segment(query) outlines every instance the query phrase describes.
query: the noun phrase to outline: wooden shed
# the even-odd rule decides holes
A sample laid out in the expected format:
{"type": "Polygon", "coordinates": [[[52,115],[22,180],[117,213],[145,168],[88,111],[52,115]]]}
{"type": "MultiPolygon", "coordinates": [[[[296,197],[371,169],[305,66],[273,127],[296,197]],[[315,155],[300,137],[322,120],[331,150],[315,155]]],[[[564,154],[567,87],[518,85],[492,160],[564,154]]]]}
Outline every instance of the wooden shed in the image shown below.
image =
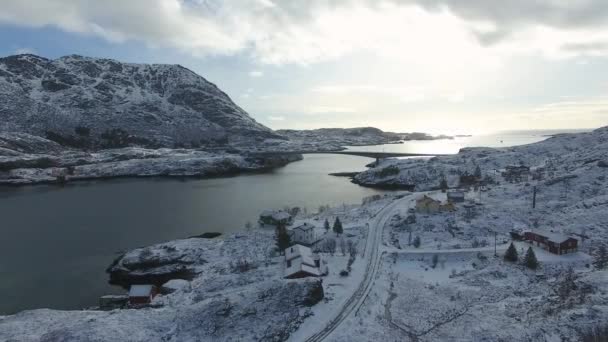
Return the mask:
{"type": "Polygon", "coordinates": [[[157,287],[153,285],[131,285],[129,293],[129,305],[136,305],[149,304],[152,300],[158,293],[157,287]]]}

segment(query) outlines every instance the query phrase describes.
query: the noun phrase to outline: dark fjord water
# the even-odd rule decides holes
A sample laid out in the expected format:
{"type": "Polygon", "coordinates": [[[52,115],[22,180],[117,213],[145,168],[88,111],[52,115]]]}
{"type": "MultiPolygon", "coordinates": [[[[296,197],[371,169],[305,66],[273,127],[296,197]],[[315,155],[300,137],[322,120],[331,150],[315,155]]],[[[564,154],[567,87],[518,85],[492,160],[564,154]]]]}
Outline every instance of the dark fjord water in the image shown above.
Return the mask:
{"type": "Polygon", "coordinates": [[[260,212],[265,209],[298,206],[313,210],[325,204],[359,203],[363,198],[379,191],[354,185],[347,178],[328,176],[330,172],[363,170],[372,159],[335,155],[307,155],[303,161],[293,163],[269,173],[241,175],[234,177],[199,180],[151,179],[127,179],[69,184],[65,187],[39,186],[0,189],[0,230],[2,245],[0,249],[0,313],[10,313],[25,309],[47,307],[65,309],[73,309],[95,305],[98,296],[109,293],[122,293],[121,289],[107,285],[107,275],[103,272],[119,252],[167,240],[181,238],[208,232],[228,232],[242,229],[247,221],[255,222],[260,212]]]}
{"type": "MultiPolygon", "coordinates": [[[[259,213],[264,209],[298,205],[313,210],[324,204],[360,203],[362,198],[380,192],[352,184],[347,178],[328,176],[330,172],[363,170],[370,159],[338,155],[306,155],[303,161],[293,163],[269,173],[240,175],[235,177],[183,181],[172,179],[130,179],[76,183],[64,187],[50,186],[36,186],[17,188],[0,188],[0,314],[13,313],[25,309],[40,308],[75,309],[95,305],[99,295],[124,292],[108,284],[104,270],[119,253],[137,247],[208,232],[229,232],[241,229],[247,221],[255,222],[259,213]]],[[[401,145],[354,147],[350,150],[392,151],[424,153],[455,153],[463,146],[506,146],[534,142],[544,139],[544,133],[513,133],[504,135],[484,136],[451,140],[407,142],[401,145]]]]}

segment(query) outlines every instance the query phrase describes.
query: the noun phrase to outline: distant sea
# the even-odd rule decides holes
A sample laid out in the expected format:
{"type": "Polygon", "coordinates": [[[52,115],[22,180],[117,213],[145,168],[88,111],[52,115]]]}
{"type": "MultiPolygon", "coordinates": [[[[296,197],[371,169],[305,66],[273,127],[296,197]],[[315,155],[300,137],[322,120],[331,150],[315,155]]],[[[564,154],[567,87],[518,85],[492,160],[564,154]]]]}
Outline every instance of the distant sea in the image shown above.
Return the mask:
{"type": "Polygon", "coordinates": [[[429,140],[425,141],[406,141],[402,144],[394,144],[367,146],[349,146],[347,150],[356,151],[375,151],[392,152],[442,154],[452,154],[457,153],[461,148],[468,147],[505,147],[529,144],[544,140],[556,134],[569,133],[577,133],[591,131],[592,129],[584,130],[527,130],[505,131],[481,135],[475,135],[467,137],[456,137],[453,139],[429,140]]]}

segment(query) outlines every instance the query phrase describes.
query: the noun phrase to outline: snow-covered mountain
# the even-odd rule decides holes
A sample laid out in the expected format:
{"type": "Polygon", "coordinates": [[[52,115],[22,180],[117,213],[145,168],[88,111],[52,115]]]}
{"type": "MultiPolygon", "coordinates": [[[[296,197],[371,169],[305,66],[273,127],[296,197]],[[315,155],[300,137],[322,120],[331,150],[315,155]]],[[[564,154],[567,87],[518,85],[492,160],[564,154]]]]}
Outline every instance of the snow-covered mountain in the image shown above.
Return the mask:
{"type": "Polygon", "coordinates": [[[63,144],[78,147],[119,147],[130,145],[172,147],[176,146],[197,147],[201,145],[261,141],[267,138],[281,138],[270,129],[258,123],[236,104],[219,88],[193,72],[179,65],[157,65],[122,63],[114,60],[92,58],[73,55],[52,60],[29,54],[0,58],[0,131],[11,132],[22,132],[50,138],[63,144]]]}

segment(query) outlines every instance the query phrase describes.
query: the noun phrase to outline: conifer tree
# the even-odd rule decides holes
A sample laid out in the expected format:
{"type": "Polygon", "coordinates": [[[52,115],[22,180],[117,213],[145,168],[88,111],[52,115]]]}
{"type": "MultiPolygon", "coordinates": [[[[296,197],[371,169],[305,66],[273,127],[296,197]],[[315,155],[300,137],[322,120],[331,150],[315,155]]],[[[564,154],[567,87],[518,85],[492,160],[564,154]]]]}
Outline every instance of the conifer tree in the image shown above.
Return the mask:
{"type": "Polygon", "coordinates": [[[533,247],[529,247],[527,251],[525,256],[524,261],[525,266],[531,269],[536,269],[539,267],[539,263],[532,248],[533,247]]]}
{"type": "Polygon", "coordinates": [[[329,233],[330,228],[330,224],[327,218],[326,220],[325,218],[324,227],[327,233],[328,231],[329,233]]]}
{"type": "Polygon", "coordinates": [[[343,227],[341,222],[338,217],[337,216],[333,226],[333,230],[338,236],[342,234],[343,232],[343,227]]]}
{"type": "Polygon", "coordinates": [[[283,253],[285,249],[287,249],[291,244],[291,240],[286,228],[284,225],[278,225],[276,229],[276,243],[280,253],[283,253]]]}
{"type": "Polygon", "coordinates": [[[441,191],[444,193],[448,190],[448,184],[446,179],[444,178],[442,178],[439,186],[441,191]]]}
{"type": "Polygon", "coordinates": [[[605,269],[608,267],[608,250],[606,246],[607,245],[600,245],[600,246],[597,250],[594,255],[594,259],[593,264],[596,268],[600,270],[605,269]]]}
{"type": "Polygon", "coordinates": [[[513,243],[511,243],[506,252],[504,256],[504,258],[506,261],[513,262],[517,262],[518,258],[518,254],[516,249],[513,243]]]}
{"type": "Polygon", "coordinates": [[[474,171],[474,176],[478,179],[480,180],[482,177],[482,173],[481,169],[479,165],[477,165],[474,171]]]}
{"type": "Polygon", "coordinates": [[[421,240],[419,236],[416,236],[414,239],[413,244],[415,248],[419,248],[421,244],[421,240]]]}

